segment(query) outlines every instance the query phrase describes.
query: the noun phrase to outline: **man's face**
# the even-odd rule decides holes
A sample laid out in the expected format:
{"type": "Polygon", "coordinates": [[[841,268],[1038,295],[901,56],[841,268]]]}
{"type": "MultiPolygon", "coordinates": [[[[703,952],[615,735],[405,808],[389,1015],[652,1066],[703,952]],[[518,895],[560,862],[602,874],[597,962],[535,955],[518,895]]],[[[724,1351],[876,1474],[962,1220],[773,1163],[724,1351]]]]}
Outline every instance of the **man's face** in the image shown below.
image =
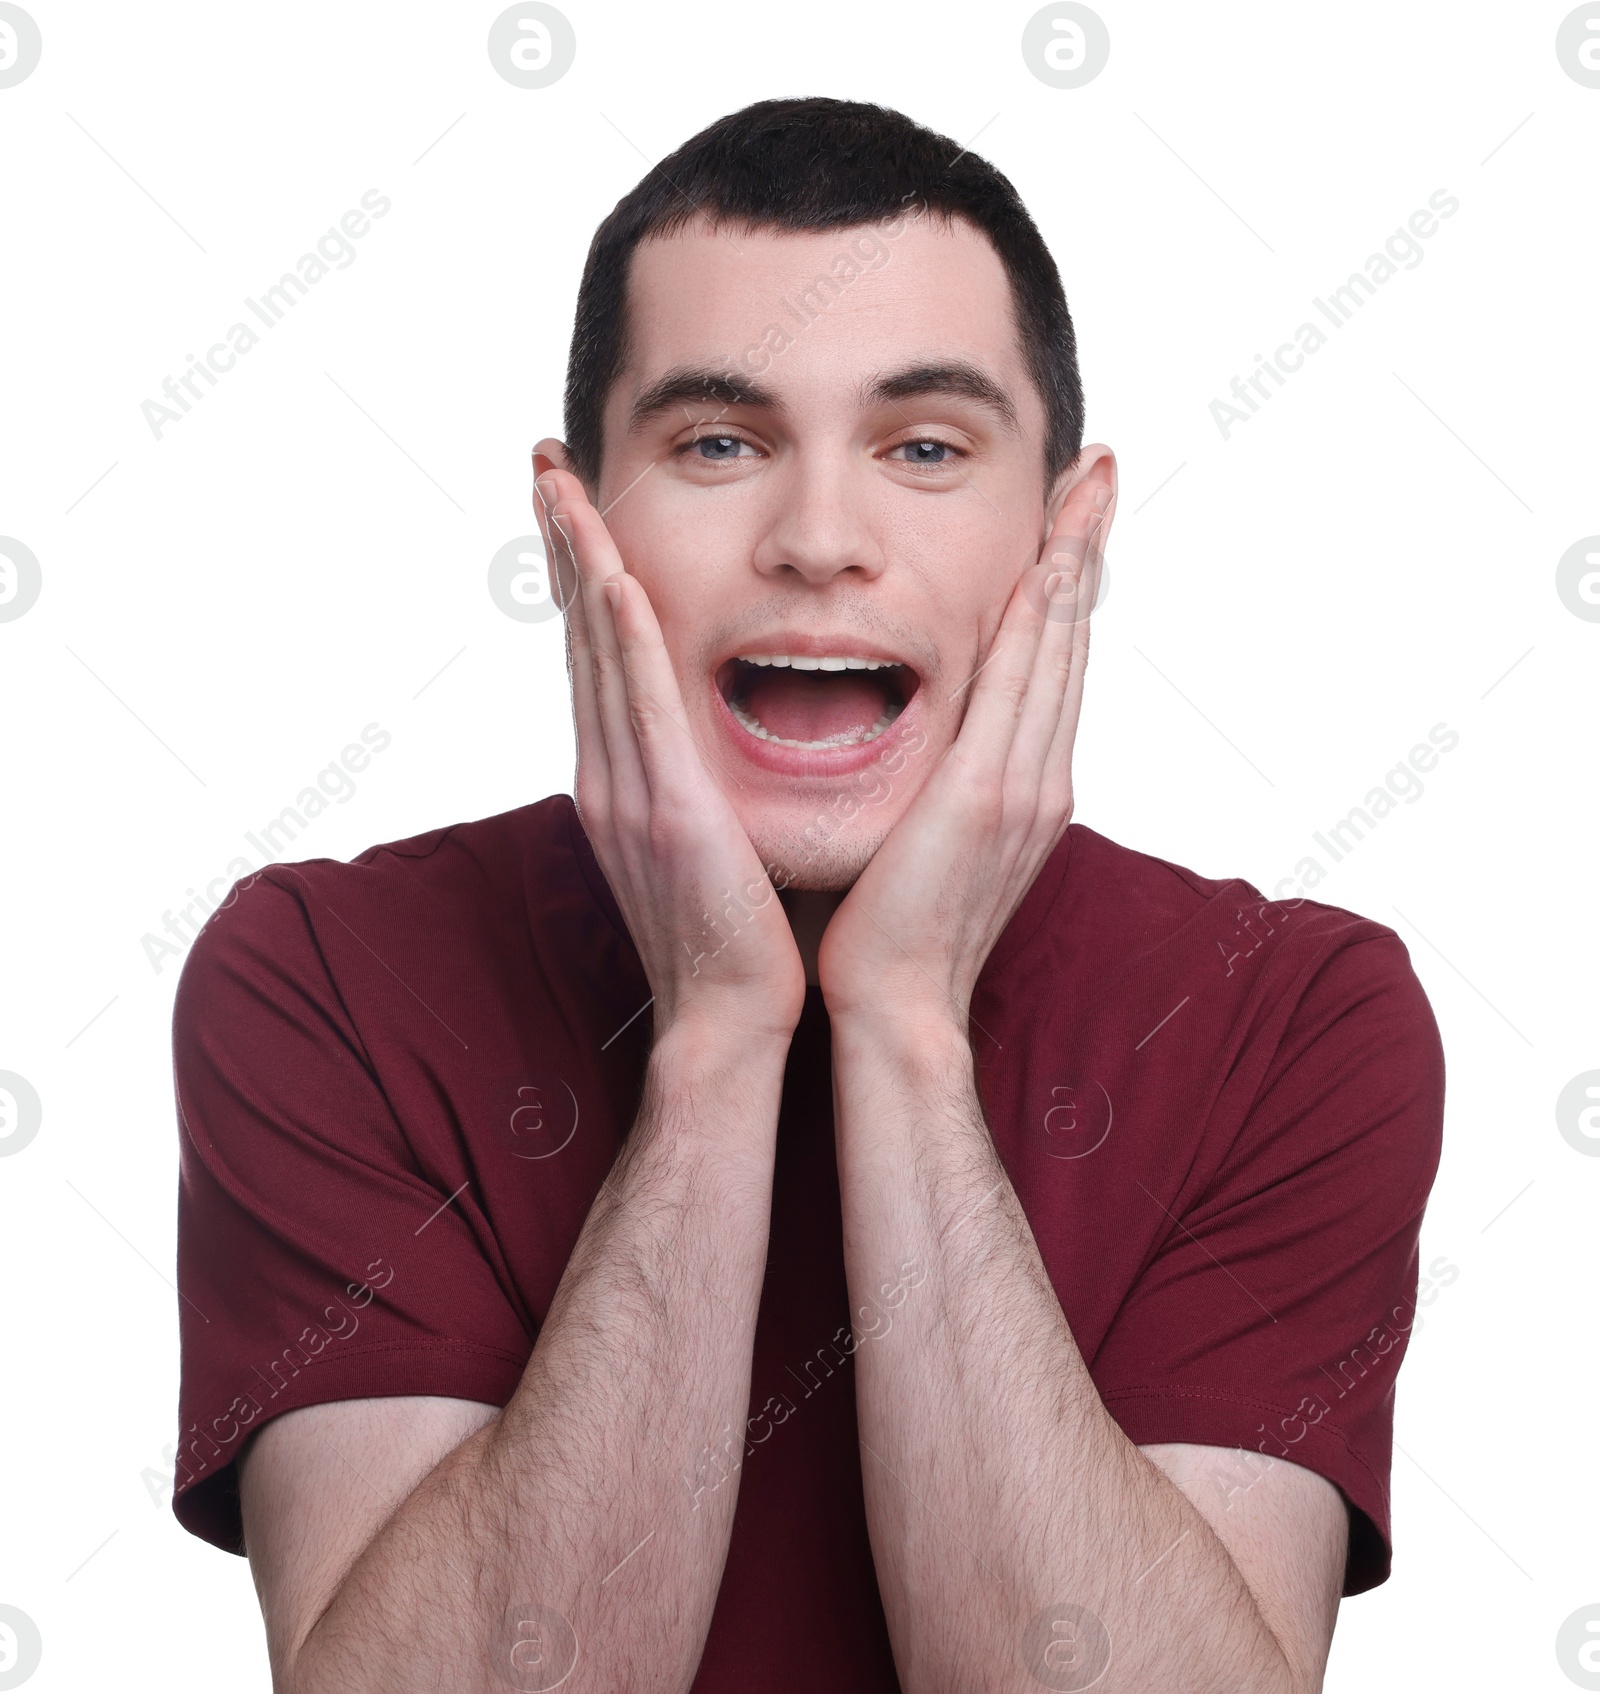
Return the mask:
{"type": "Polygon", "coordinates": [[[969,225],[910,212],[894,222],[816,233],[714,229],[703,223],[638,247],[629,280],[630,359],[606,401],[601,482],[590,494],[656,611],[697,749],[765,863],[798,888],[844,889],[854,881],[957,734],[977,671],[1021,572],[1035,560],[1064,487],[1047,492],[1043,477],[1044,405],[1023,364],[1007,277],[989,241],[969,225]]]}

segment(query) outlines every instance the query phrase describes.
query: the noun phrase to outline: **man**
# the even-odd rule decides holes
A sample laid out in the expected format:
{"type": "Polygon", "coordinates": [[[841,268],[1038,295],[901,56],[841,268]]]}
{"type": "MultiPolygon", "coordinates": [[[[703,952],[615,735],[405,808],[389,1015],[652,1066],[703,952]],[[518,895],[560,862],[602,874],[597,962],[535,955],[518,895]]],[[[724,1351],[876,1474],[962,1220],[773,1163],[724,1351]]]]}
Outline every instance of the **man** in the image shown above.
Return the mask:
{"type": "Polygon", "coordinates": [[[185,1383],[176,1510],[189,1529],[250,1556],[281,1689],[1118,1690],[1295,1694],[1320,1687],[1338,1600],[1386,1577],[1392,1387],[1417,1296],[1417,1231],[1438,1155],[1443,1070],[1435,1024],[1398,938],[1351,913],[1203,878],[1072,825],[1071,750],[1116,471],[1109,449],[1085,445],[1071,322],[1054,265],[1009,184],[975,156],[879,107],[810,99],[763,103],[718,122],[645,177],[596,234],[576,311],[565,442],[535,449],[537,507],[565,612],[578,747],[576,810],[566,796],[332,862],[270,867],[216,914],[190,956],[176,1014],[185,1383]]]}

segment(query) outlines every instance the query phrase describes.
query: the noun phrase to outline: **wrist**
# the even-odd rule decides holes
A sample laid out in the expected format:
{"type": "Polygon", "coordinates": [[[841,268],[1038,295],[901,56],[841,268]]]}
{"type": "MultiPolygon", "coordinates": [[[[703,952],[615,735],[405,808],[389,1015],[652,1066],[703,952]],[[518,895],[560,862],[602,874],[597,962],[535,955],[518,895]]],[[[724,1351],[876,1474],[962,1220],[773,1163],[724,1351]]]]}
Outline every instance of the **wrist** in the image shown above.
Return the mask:
{"type": "Polygon", "coordinates": [[[793,1030],[680,1015],[656,1027],[648,1060],[649,1070],[658,1082],[679,1082],[696,1086],[723,1085],[745,1077],[755,1083],[775,1077],[781,1083],[793,1030]]]}
{"type": "Polygon", "coordinates": [[[889,1064],[900,1072],[937,1079],[948,1078],[952,1072],[970,1076],[974,1060],[965,1011],[950,1002],[908,1002],[899,998],[892,1004],[858,1006],[830,1015],[835,1062],[843,1067],[868,1062],[878,1065],[889,1064]]]}
{"type": "Polygon", "coordinates": [[[670,1161],[679,1168],[685,1159],[715,1173],[716,1183],[733,1183],[733,1188],[716,1190],[725,1197],[759,1191],[769,1201],[788,1040],[743,1036],[732,1040],[727,1033],[679,1023],[659,1033],[646,1063],[642,1097],[630,1140],[641,1153],[668,1147],[670,1161]]]}

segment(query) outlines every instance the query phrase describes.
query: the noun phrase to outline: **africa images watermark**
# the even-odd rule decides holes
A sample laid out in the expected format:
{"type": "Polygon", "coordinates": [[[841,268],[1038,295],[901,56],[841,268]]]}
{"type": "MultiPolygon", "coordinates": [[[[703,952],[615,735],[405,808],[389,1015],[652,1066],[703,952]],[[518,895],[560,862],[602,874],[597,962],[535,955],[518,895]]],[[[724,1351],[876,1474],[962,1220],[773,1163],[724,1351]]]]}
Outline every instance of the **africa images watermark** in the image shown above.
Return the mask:
{"type": "MultiPolygon", "coordinates": [[[[738,354],[719,354],[705,383],[705,400],[727,409],[746,395],[741,377],[761,375],[853,287],[888,264],[892,255],[889,245],[928,212],[927,203],[914,193],[903,197],[904,208],[876,220],[842,247],[827,269],[777,301],[777,311],[787,322],[769,321],[758,340],[751,342],[738,354]]],[[[516,621],[535,623],[549,621],[565,610],[566,596],[552,576],[542,537],[535,535],[513,537],[495,552],[488,569],[488,590],[497,608],[516,621]]],[[[709,432],[716,418],[702,426],[709,432]]]]}
{"type": "Polygon", "coordinates": [[[160,975],[167,958],[182,958],[212,914],[233,904],[248,883],[242,881],[278,859],[286,846],[332,803],[345,804],[358,792],[353,775],[365,770],[373,758],[391,745],[391,733],[374,722],[363,727],[359,741],[345,745],[339,757],[318,773],[315,784],[302,789],[293,806],[287,806],[257,831],[244,831],[244,839],[261,858],[261,867],[242,854],[229,862],[222,872],[207,883],[203,894],[191,886],[185,891],[189,901],[176,912],[163,912],[162,935],[147,932],[139,940],[154,973],[160,975]]]}
{"type": "MultiPolygon", "coordinates": [[[[1386,817],[1396,810],[1397,803],[1414,804],[1426,790],[1421,777],[1435,769],[1441,755],[1453,751],[1459,744],[1459,733],[1441,721],[1430,728],[1427,741],[1413,745],[1406,757],[1387,772],[1383,784],[1370,788],[1363,802],[1323,831],[1312,831],[1312,838],[1334,863],[1341,861],[1386,817]]],[[[1273,887],[1275,899],[1303,898],[1329,874],[1329,869],[1316,854],[1308,853],[1297,862],[1293,874],[1280,878],[1273,887]]]]}
{"type": "MultiPolygon", "coordinates": [[[[1386,240],[1383,251],[1371,254],[1361,271],[1355,271],[1325,299],[1315,296],[1311,302],[1323,319],[1336,330],[1343,328],[1378,290],[1401,269],[1416,269],[1426,255],[1420,243],[1437,232],[1439,221],[1453,216],[1459,208],[1459,200],[1442,188],[1429,195],[1428,208],[1414,211],[1403,228],[1397,228],[1386,240]]],[[[1257,352],[1255,369],[1245,379],[1235,375],[1228,391],[1239,404],[1213,398],[1208,409],[1226,442],[1237,425],[1249,421],[1274,394],[1267,381],[1282,389],[1288,376],[1302,369],[1307,356],[1321,350],[1331,338],[1319,325],[1306,320],[1293,333],[1294,339],[1277,346],[1270,360],[1257,352]]]]}
{"type": "Polygon", "coordinates": [[[915,192],[902,197],[905,208],[873,221],[870,229],[856,234],[834,258],[828,270],[794,292],[794,300],[780,296],[777,304],[788,323],[769,322],[758,341],[748,344],[737,357],[725,354],[718,358],[717,365],[730,381],[737,383],[737,372],[755,376],[767,370],[775,357],[780,356],[815,322],[842,299],[846,291],[888,264],[892,255],[888,244],[903,235],[908,227],[927,215],[928,205],[915,192]]]}
{"type": "MultiPolygon", "coordinates": [[[[783,1367],[800,1387],[802,1404],[851,1359],[866,1341],[887,1335],[894,1324],[890,1314],[904,1304],[910,1290],[921,1286],[928,1276],[928,1266],[912,1254],[899,1261],[897,1279],[881,1283],[876,1297],[869,1297],[857,1310],[857,1317],[866,1321],[869,1310],[875,1315],[871,1322],[838,1327],[832,1338],[802,1363],[803,1377],[790,1366],[783,1367]]],[[[742,1433],[734,1433],[732,1423],[725,1423],[718,1444],[702,1448],[693,1474],[682,1477],[694,1511],[700,1510],[702,1495],[719,1490],[772,1434],[798,1410],[798,1405],[789,1390],[768,1397],[760,1410],[747,1417],[742,1433]]]]}
{"type": "MultiPolygon", "coordinates": [[[[381,219],[391,210],[392,201],[374,188],[362,194],[358,207],[345,211],[337,228],[330,227],[318,240],[314,251],[303,254],[293,271],[286,271],[256,299],[246,295],[245,306],[267,330],[274,329],[331,269],[347,269],[359,255],[351,242],[369,232],[372,220],[381,219]]],[[[199,381],[216,388],[220,376],[234,370],[240,355],[254,350],[263,336],[242,319],[229,326],[224,339],[208,347],[203,360],[187,353],[188,367],[180,377],[165,376],[160,390],[168,404],[148,398],[141,403],[141,413],[159,443],[167,426],[181,421],[206,394],[199,381]]]]}
{"type": "Polygon", "coordinates": [[[757,911],[769,904],[774,894],[795,886],[802,867],[810,863],[838,834],[842,824],[856,818],[866,806],[882,804],[892,794],[893,784],[885,779],[901,774],[909,758],[927,747],[926,733],[918,726],[902,726],[892,733],[886,730],[881,740],[885,743],[872,762],[842,784],[829,804],[819,811],[802,832],[806,850],[795,864],[772,863],[765,868],[767,874],[743,887],[738,894],[729,889],[720,890],[718,914],[702,913],[702,927],[694,943],[681,941],[691,960],[692,974],[698,975],[702,961],[718,956],[757,911]]]}
{"type": "Polygon", "coordinates": [[[1270,1430],[1265,1422],[1258,1424],[1256,1434],[1262,1437],[1254,1451],[1262,1456],[1259,1462],[1248,1448],[1218,1449],[1208,1478],[1231,1510],[1265,1476],[1330,1413],[1334,1405],[1360,1386],[1370,1370],[1376,1370],[1382,1357],[1400,1347],[1424,1325],[1419,1308],[1432,1305],[1441,1289],[1450,1287],[1459,1279],[1460,1269],[1444,1255],[1437,1255],[1419,1277],[1416,1298],[1395,1304],[1384,1322],[1377,1324],[1330,1369],[1325,1364],[1317,1367],[1337,1391],[1331,1402],[1322,1394],[1304,1396],[1294,1412],[1278,1417],[1276,1430],[1270,1430]],[[1269,1451],[1268,1442],[1279,1446],[1276,1455],[1269,1451]]]}
{"type": "Polygon", "coordinates": [[[353,1280],[321,1310],[318,1319],[307,1322],[295,1340],[262,1367],[250,1367],[256,1383],[234,1397],[224,1412],[211,1418],[206,1427],[193,1420],[180,1434],[178,1443],[163,1450],[163,1463],[171,1462],[171,1471],[148,1465],[140,1476],[154,1503],[161,1504],[171,1487],[187,1488],[216,1465],[232,1463],[234,1447],[264,1413],[267,1404],[289,1388],[302,1369],[309,1370],[331,1344],[352,1337],[361,1327],[357,1312],[369,1306],[377,1294],[393,1281],[395,1270],[380,1256],[367,1263],[362,1280],[353,1280]]]}

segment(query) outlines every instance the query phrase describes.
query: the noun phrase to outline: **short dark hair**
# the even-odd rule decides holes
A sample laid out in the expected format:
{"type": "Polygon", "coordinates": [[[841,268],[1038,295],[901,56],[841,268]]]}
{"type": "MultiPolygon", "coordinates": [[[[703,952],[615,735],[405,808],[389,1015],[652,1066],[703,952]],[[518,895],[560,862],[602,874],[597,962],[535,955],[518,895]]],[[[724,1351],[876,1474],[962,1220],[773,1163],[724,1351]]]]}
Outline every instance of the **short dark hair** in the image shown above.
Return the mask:
{"type": "Polygon", "coordinates": [[[565,393],[565,439],[574,470],[584,482],[596,482],[601,461],[603,407],[627,357],[626,290],[633,251],[644,238],[672,233],[702,214],[723,225],[805,231],[845,227],[903,216],[912,204],[948,219],[962,217],[988,237],[1008,275],[1025,361],[1046,408],[1045,469],[1047,483],[1075,462],[1083,442],[1083,401],[1073,327],[1056,264],[1010,181],[990,163],[896,111],[873,104],[822,98],[760,101],[714,122],[650,171],[616,206],[595,232],[579,287],[565,393]]]}

